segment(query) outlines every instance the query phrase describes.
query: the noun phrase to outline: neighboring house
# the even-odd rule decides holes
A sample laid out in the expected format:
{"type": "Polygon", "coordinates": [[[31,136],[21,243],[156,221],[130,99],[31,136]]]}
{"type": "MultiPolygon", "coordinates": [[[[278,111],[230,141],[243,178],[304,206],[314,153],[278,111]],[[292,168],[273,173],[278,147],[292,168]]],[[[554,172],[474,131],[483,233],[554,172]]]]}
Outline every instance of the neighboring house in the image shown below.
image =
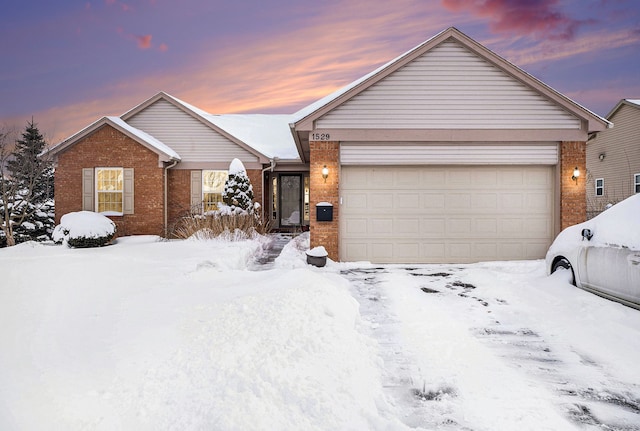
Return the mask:
{"type": "Polygon", "coordinates": [[[559,229],[585,220],[585,174],[574,182],[571,177],[576,166],[584,173],[587,134],[604,130],[611,123],[568,99],[455,29],[451,27],[366,76],[290,116],[276,115],[212,115],[162,92],[119,117],[104,117],[56,146],[56,216],[79,210],[109,211],[121,234],[167,233],[175,219],[185,213],[207,209],[220,199],[220,187],[232,158],[239,158],[246,166],[258,199],[276,229],[310,227],[312,246],[324,245],[332,259],[380,262],[470,262],[484,260],[541,258],[559,229]]]}
{"type": "Polygon", "coordinates": [[[614,204],[636,193],[640,193],[640,100],[623,99],[613,108],[606,118],[613,123],[615,127],[596,133],[588,142],[587,149],[587,212],[589,219],[601,212],[610,204],[614,204]]]}

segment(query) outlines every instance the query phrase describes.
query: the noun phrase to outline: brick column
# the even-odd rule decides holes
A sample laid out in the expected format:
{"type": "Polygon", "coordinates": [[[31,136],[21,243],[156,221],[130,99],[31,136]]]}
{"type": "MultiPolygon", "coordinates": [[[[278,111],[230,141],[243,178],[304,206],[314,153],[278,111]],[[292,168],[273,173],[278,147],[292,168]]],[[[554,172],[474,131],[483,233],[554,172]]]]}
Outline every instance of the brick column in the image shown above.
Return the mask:
{"type": "Polygon", "coordinates": [[[330,259],[337,261],[339,257],[338,247],[339,241],[339,182],[340,174],[339,151],[339,142],[330,142],[310,141],[310,244],[311,248],[322,245],[326,248],[330,259]],[[333,206],[333,221],[329,222],[325,221],[317,222],[316,217],[316,205],[320,202],[330,202],[333,206]],[[326,183],[322,176],[322,170],[325,164],[329,171],[326,183]]]}
{"type": "Polygon", "coordinates": [[[562,142],[560,146],[560,207],[561,229],[586,221],[586,142],[562,142]],[[580,170],[580,175],[578,178],[577,183],[571,178],[576,167],[580,170]]]}

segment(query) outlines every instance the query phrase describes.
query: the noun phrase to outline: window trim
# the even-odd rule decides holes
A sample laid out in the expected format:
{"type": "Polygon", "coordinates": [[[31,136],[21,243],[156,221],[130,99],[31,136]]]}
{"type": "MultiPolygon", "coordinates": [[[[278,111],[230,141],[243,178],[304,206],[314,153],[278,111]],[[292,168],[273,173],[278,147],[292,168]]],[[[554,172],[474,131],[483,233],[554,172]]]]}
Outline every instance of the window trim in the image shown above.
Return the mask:
{"type": "Polygon", "coordinates": [[[101,214],[107,215],[120,216],[124,215],[125,203],[125,169],[121,167],[103,166],[94,168],[94,211],[101,214]],[[122,179],[122,186],[121,190],[111,191],[99,190],[98,187],[99,176],[98,173],[101,170],[106,170],[119,171],[122,179]],[[100,200],[99,197],[100,193],[120,194],[121,198],[121,211],[99,211],[100,200]]]}
{"type": "Polygon", "coordinates": [[[604,178],[596,178],[595,181],[595,196],[598,197],[604,196],[604,191],[605,183],[604,178]],[[600,180],[602,184],[598,185],[598,183],[600,180]],[[598,193],[599,191],[600,189],[600,193],[598,193]]]}

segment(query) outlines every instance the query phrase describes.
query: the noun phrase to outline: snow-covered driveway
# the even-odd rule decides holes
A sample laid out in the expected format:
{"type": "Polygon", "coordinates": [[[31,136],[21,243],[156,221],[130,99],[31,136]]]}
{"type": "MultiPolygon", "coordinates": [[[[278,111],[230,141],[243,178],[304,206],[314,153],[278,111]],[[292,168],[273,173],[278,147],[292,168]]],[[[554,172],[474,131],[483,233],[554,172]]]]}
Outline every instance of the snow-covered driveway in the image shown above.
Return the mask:
{"type": "Polygon", "coordinates": [[[264,267],[261,257],[270,237],[244,241],[163,241],[155,237],[122,237],[112,246],[96,249],[75,249],[31,243],[0,250],[0,430],[283,430],[464,430],[483,431],[640,430],[640,313],[571,287],[562,274],[546,278],[541,261],[494,263],[454,266],[377,267],[367,264],[330,263],[322,269],[306,265],[303,251],[309,247],[307,234],[288,243],[273,264],[264,267]]]}
{"type": "Polygon", "coordinates": [[[360,312],[368,327],[367,332],[378,341],[384,363],[383,384],[390,398],[402,413],[402,421],[409,426],[429,429],[476,430],[549,429],[640,430],[640,372],[638,367],[640,354],[640,312],[608,301],[577,289],[567,283],[566,274],[545,277],[542,261],[532,262],[503,262],[456,266],[446,265],[362,267],[343,269],[341,274],[350,280],[352,293],[360,303],[360,312]]]}

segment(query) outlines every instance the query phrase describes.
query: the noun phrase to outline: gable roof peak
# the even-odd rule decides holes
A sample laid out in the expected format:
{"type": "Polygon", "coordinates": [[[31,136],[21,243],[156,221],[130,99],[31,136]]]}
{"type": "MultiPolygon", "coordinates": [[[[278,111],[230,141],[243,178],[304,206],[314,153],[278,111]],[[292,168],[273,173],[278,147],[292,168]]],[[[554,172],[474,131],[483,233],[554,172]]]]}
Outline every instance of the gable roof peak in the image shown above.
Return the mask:
{"type": "Polygon", "coordinates": [[[306,130],[311,127],[315,120],[391,74],[417,58],[425,54],[449,39],[455,40],[475,55],[491,64],[545,97],[573,115],[587,122],[589,131],[597,131],[611,126],[610,122],[579,104],[508,61],[454,27],[449,27],[434,36],[368,74],[362,77],[329,95],[303,108],[294,114],[291,126],[294,129],[306,130]]]}
{"type": "Polygon", "coordinates": [[[628,99],[621,99],[609,112],[606,116],[607,119],[611,119],[614,114],[624,105],[630,106],[634,108],[640,109],[640,99],[632,99],[626,98],[628,99]]]}

